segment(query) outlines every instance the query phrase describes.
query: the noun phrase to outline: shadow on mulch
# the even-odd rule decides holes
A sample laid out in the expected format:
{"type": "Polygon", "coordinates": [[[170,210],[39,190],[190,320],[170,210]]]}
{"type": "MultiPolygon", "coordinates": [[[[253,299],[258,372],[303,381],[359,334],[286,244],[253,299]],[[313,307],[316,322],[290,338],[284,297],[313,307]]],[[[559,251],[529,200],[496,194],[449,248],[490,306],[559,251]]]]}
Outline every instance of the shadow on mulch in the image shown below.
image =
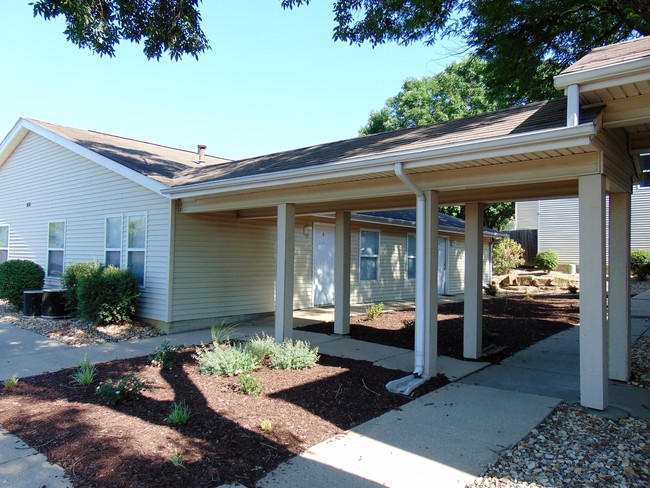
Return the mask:
{"type": "MultiPolygon", "coordinates": [[[[579,324],[579,299],[574,295],[537,295],[535,296],[515,296],[492,298],[483,301],[483,348],[493,345],[492,350],[504,349],[480,359],[497,362],[543,339],[579,324]]],[[[405,327],[405,323],[415,320],[415,312],[411,310],[387,312],[372,321],[363,316],[353,317],[350,326],[350,338],[414,350],[414,327],[405,327]]],[[[463,360],[463,303],[448,303],[439,305],[438,314],[438,354],[463,360]]],[[[329,334],[333,334],[333,322],[304,326],[300,330],[329,334]]]]}

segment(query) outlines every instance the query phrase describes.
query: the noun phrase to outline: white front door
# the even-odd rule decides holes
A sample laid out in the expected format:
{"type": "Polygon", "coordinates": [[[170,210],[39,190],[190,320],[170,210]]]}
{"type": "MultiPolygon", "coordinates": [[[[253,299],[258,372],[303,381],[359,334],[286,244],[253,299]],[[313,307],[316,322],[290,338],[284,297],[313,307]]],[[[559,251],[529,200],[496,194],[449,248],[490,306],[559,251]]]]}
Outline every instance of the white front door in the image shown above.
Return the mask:
{"type": "Polygon", "coordinates": [[[446,291],[446,279],[447,257],[447,246],[448,238],[442,237],[439,238],[438,257],[438,293],[443,295],[446,291]]]}
{"type": "Polygon", "coordinates": [[[331,225],[315,223],[313,229],[313,306],[330,305],[334,303],[334,279],[335,257],[335,227],[331,225]]]}

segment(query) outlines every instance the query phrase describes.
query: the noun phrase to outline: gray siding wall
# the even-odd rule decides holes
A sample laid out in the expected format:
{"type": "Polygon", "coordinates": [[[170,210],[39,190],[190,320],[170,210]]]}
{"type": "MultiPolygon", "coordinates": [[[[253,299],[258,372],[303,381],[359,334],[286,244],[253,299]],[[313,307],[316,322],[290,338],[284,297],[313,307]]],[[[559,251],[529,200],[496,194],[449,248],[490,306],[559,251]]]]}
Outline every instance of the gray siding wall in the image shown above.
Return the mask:
{"type": "MultiPolygon", "coordinates": [[[[465,243],[461,240],[449,239],[447,277],[447,294],[453,295],[463,293],[464,289],[465,257],[465,243]]],[[[491,251],[491,246],[489,242],[484,242],[483,251],[483,284],[487,284],[491,282],[492,274],[491,251]]]]}
{"type": "MultiPolygon", "coordinates": [[[[66,221],[64,266],[79,262],[104,262],[105,217],[111,215],[123,215],[122,263],[126,263],[126,217],[128,213],[147,212],[146,287],[142,289],[142,297],[138,314],[143,317],[163,321],[167,320],[167,302],[169,258],[169,225],[171,205],[168,200],[141,186],[40,136],[30,133],[0,169],[0,224],[10,224],[9,259],[32,259],[45,269],[47,264],[48,221],[66,221]]],[[[60,287],[60,279],[46,278],[45,287],[60,287]]]]}
{"type": "Polygon", "coordinates": [[[515,202],[515,230],[530,229],[538,229],[538,221],[539,201],[524,201],[524,202],[515,202]]]}

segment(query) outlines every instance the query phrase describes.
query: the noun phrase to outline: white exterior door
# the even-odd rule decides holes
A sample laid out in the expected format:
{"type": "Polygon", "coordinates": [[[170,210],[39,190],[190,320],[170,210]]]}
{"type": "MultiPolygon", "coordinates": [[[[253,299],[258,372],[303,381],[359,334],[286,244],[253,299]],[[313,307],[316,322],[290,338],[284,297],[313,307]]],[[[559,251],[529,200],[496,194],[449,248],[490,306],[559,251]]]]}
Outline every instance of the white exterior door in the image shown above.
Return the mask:
{"type": "Polygon", "coordinates": [[[447,258],[447,248],[448,238],[440,237],[438,245],[438,293],[442,294],[446,293],[446,280],[447,258]]]}
{"type": "Polygon", "coordinates": [[[335,227],[331,225],[315,223],[313,229],[313,306],[330,305],[334,303],[334,279],[335,257],[335,227]]]}

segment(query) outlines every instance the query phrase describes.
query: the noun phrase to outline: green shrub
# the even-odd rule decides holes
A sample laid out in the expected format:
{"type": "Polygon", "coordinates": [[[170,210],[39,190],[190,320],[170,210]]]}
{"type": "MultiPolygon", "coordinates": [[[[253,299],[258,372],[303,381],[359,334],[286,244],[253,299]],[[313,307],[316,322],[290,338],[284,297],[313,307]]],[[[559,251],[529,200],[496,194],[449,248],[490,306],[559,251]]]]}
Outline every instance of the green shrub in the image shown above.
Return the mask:
{"type": "Polygon", "coordinates": [[[559,258],[556,252],[552,250],[546,250],[538,253],[536,257],[536,264],[537,268],[541,269],[548,272],[556,269],[559,263],[559,258]]]}
{"type": "Polygon", "coordinates": [[[484,293],[489,296],[496,297],[498,289],[497,288],[493,283],[489,283],[483,287],[484,293]]]}
{"type": "Polygon", "coordinates": [[[174,402],[173,407],[166,419],[170,423],[174,425],[184,425],[188,422],[191,415],[191,410],[184,401],[178,402],[179,403],[174,402]]]}
{"type": "Polygon", "coordinates": [[[239,392],[246,395],[255,397],[259,397],[265,388],[257,377],[250,373],[246,373],[248,374],[243,374],[238,377],[240,384],[240,388],[239,392]]]}
{"type": "Polygon", "coordinates": [[[164,340],[156,349],[153,355],[149,356],[152,366],[162,369],[170,369],[174,367],[178,360],[180,351],[185,347],[182,345],[172,346],[168,340],[164,340]]]}
{"type": "Polygon", "coordinates": [[[646,264],[650,263],[650,250],[636,250],[631,252],[630,259],[630,264],[631,272],[638,277],[639,272],[642,266],[646,264]]]}
{"type": "Polygon", "coordinates": [[[244,344],[244,348],[261,362],[268,358],[272,357],[278,349],[280,347],[273,337],[265,335],[257,336],[244,344]]]}
{"type": "Polygon", "coordinates": [[[307,369],[316,365],[319,359],[318,348],[311,348],[308,342],[299,341],[293,342],[288,338],[279,346],[271,358],[271,367],[278,369],[307,369]]]}
{"type": "Polygon", "coordinates": [[[3,379],[3,384],[6,389],[10,389],[15,388],[18,386],[20,380],[16,374],[15,374],[8,378],[4,380],[3,379]]]}
{"type": "Polygon", "coordinates": [[[129,321],[134,317],[140,293],[137,279],[127,271],[110,266],[105,268],[101,266],[91,270],[86,274],[81,275],[77,285],[78,295],[78,310],[81,317],[96,324],[104,324],[119,323],[129,321]]]}
{"type": "Polygon", "coordinates": [[[23,302],[23,292],[27,290],[39,290],[43,288],[43,282],[45,274],[43,268],[36,263],[26,260],[9,260],[0,264],[0,298],[6,299],[17,308],[22,308],[23,302]]]}
{"type": "Polygon", "coordinates": [[[110,405],[115,405],[118,403],[132,401],[140,397],[143,391],[149,389],[149,384],[136,378],[133,373],[129,373],[121,379],[117,381],[110,379],[100,384],[95,392],[106,401],[110,405]]]}
{"type": "Polygon", "coordinates": [[[641,265],[636,274],[638,279],[641,281],[645,281],[650,275],[650,263],[646,263],[642,265],[641,265]]]}
{"type": "Polygon", "coordinates": [[[524,250],[519,243],[509,238],[501,239],[494,245],[492,254],[493,268],[495,274],[500,275],[509,273],[512,270],[524,264],[525,260],[523,258],[524,250]]]}
{"type": "Polygon", "coordinates": [[[380,302],[380,303],[373,305],[366,309],[366,314],[368,318],[368,319],[372,320],[381,316],[384,312],[385,306],[384,304],[380,302]]]}
{"type": "Polygon", "coordinates": [[[255,357],[252,353],[246,350],[245,346],[239,345],[233,347],[216,347],[210,350],[204,347],[197,348],[196,357],[198,361],[201,374],[216,376],[236,376],[242,374],[249,373],[261,367],[263,363],[255,357]]]}
{"type": "Polygon", "coordinates": [[[88,386],[92,384],[95,378],[96,372],[96,366],[86,358],[84,358],[79,365],[77,369],[73,375],[71,375],[72,383],[78,386],[88,386]]]}
{"type": "Polygon", "coordinates": [[[78,285],[82,276],[86,276],[98,271],[103,266],[98,263],[75,263],[65,268],[62,277],[62,282],[66,290],[65,294],[66,306],[67,311],[72,314],[76,314],[78,310],[78,285]]]}

